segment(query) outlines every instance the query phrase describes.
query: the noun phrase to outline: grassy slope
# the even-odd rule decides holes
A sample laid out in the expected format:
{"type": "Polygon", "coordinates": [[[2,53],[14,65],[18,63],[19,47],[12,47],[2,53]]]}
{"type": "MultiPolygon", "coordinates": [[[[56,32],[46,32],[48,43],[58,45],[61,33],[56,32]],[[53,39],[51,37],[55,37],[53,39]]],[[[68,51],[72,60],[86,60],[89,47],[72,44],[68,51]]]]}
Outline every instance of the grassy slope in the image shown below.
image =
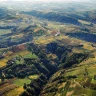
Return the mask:
{"type": "MultiPolygon", "coordinates": [[[[70,43],[75,44],[75,42],[80,43],[82,43],[82,41],[84,45],[83,49],[84,47],[83,51],[82,49],[73,49],[74,52],[84,52],[84,48],[86,51],[86,49],[90,51],[92,51],[95,49],[87,42],[85,42],[84,41],[72,38],[68,38],[68,36],[63,35],[56,37],[52,36],[46,37],[41,37],[34,41],[37,44],[47,44],[53,41],[65,39],[71,39],[72,42],[70,43]]],[[[93,76],[95,73],[96,67],[92,67],[88,66],[92,63],[92,64],[94,63],[95,65],[96,59],[96,58],[92,58],[88,59],[88,60],[81,63],[81,66],[76,67],[78,68],[73,68],[72,70],[68,70],[71,72],[66,72],[65,76],[74,75],[78,75],[78,80],[77,82],[83,78],[84,68],[86,68],[87,67],[91,77],[93,77],[93,76]]],[[[12,90],[6,94],[4,95],[7,96],[20,96],[18,95],[24,91],[23,87],[22,87],[24,83],[28,83],[31,81],[27,78],[23,78],[25,79],[17,79],[13,82],[17,85],[21,87],[16,88],[12,90]]],[[[6,66],[6,62],[10,59],[12,59],[12,58],[17,56],[20,55],[24,57],[33,58],[37,58],[36,56],[31,54],[29,51],[25,50],[11,55],[10,54],[5,58],[1,60],[0,61],[0,67],[5,66],[6,66]]],[[[50,23],[47,21],[49,25],[46,27],[53,30],[56,29],[54,30],[63,29],[61,30],[62,32],[63,33],[73,31],[76,29],[78,29],[72,25],[60,25],[59,23],[57,24],[53,22],[50,22],[50,23]]],[[[78,93],[77,95],[81,94],[79,93],[81,92],[83,95],[83,92],[86,92],[88,95],[89,91],[91,95],[91,91],[89,90],[90,89],[86,90],[83,89],[79,86],[81,89],[82,90],[79,92],[76,93],[78,93]]],[[[32,76],[28,77],[31,79],[35,78],[34,79],[38,77],[39,76],[32,76]]],[[[61,88],[65,86],[63,83],[64,83],[64,82],[60,85],[58,86],[61,88]]],[[[4,33],[2,30],[1,34],[7,34],[8,31],[7,31],[4,33]]],[[[89,22],[88,22],[80,21],[85,24],[88,23],[89,25],[89,22]]],[[[34,20],[34,22],[39,23],[41,23],[37,20],[34,20]]],[[[25,23],[22,23],[23,28],[25,25],[25,23]]],[[[16,37],[20,36],[24,36],[22,35],[23,34],[19,35],[16,37]]],[[[68,93],[68,92],[65,94],[71,94],[70,92],[68,93]]],[[[96,53],[95,50],[93,54],[95,54],[96,53]]],[[[96,82],[93,80],[92,78],[92,82],[96,82]]],[[[77,90],[73,91],[75,92],[74,95],[76,92],[77,90]]],[[[71,83],[69,87],[72,85],[72,83],[71,83]]],[[[53,95],[51,94],[49,95],[47,96],[49,96],[53,95]]],[[[13,38],[17,38],[15,37],[13,36],[13,38]]],[[[73,84],[75,86],[77,84],[73,84]]],[[[59,94],[61,93],[56,93],[59,94]]],[[[56,85],[56,82],[55,83],[56,85]]],[[[61,94],[62,96],[62,93],[61,94]]]]}
{"type": "Polygon", "coordinates": [[[31,80],[27,78],[21,79],[17,78],[19,79],[16,79],[13,83],[17,85],[18,86],[23,86],[25,82],[27,84],[28,84],[32,81],[31,80]]]}
{"type": "MultiPolygon", "coordinates": [[[[65,77],[75,75],[79,78],[76,79],[76,82],[74,81],[75,79],[69,81],[71,82],[69,87],[70,88],[66,89],[67,88],[64,89],[65,84],[64,82],[59,84],[58,83],[57,81],[53,82],[50,81],[45,87],[46,91],[47,89],[46,88],[50,88],[49,89],[53,87],[54,89],[54,86],[59,89],[58,90],[56,93],[57,95],[55,96],[65,96],[65,95],[62,95],[65,94],[66,93],[66,94],[66,96],[72,96],[70,95],[75,96],[75,95],[78,96],[81,94],[85,94],[85,96],[94,96],[96,95],[95,93],[96,91],[94,90],[89,89],[91,88],[86,89],[85,87],[85,89],[80,86],[79,82],[83,80],[81,79],[84,79],[85,68],[87,68],[89,75],[92,79],[91,83],[92,81],[95,85],[96,84],[96,80],[94,80],[94,75],[96,74],[95,70],[96,72],[96,57],[94,56],[95,57],[91,57],[80,63],[77,67],[69,69],[66,70],[65,74],[62,75],[65,77]],[[68,91],[66,92],[64,90],[64,93],[63,92],[63,90],[67,89],[66,90],[68,91]]],[[[84,45],[83,46],[82,48],[73,48],[73,52],[79,53],[86,52],[90,52],[95,55],[96,54],[96,50],[94,49],[95,48],[90,45],[92,44],[81,40],[80,40],[72,38],[70,38],[71,40],[70,44],[76,45],[75,44],[75,42],[78,42],[79,45],[80,43],[84,45]]],[[[54,74],[51,78],[52,79],[53,77],[53,79],[57,77],[59,78],[60,75],[61,77],[60,72],[58,72],[54,74]]],[[[46,96],[54,96],[55,93],[53,92],[52,94],[47,92],[45,92],[47,93],[43,95],[46,96]]],[[[43,43],[41,44],[46,44],[46,43],[47,39],[46,41],[42,43],[41,41],[40,44],[43,43]]],[[[65,38],[61,39],[62,40],[65,38]]]]}
{"type": "Polygon", "coordinates": [[[0,29],[0,35],[3,35],[11,33],[11,30],[9,29],[5,30],[7,29],[0,29]]]}
{"type": "MultiPolygon", "coordinates": [[[[87,80],[86,79],[84,76],[85,70],[86,67],[78,66],[80,67],[72,68],[65,71],[67,72],[63,73],[62,74],[62,75],[64,78],[68,76],[76,75],[78,77],[74,79],[69,79],[70,84],[66,85],[66,83],[69,81],[64,82],[64,81],[59,83],[57,82],[61,79],[59,79],[61,75],[62,70],[57,72],[58,73],[56,73],[50,78],[50,82],[45,86],[45,90],[43,92],[45,93],[42,95],[47,96],[54,96],[50,91],[48,93],[47,89],[48,90],[52,88],[56,88],[58,89],[55,94],[55,96],[82,96],[80,95],[86,94],[83,96],[95,96],[96,90],[93,90],[89,88],[83,88],[81,84],[79,83],[87,80]],[[55,80],[56,81],[51,81],[53,80],[56,78],[58,77],[58,81],[55,80]]],[[[96,84],[96,80],[93,79],[95,74],[96,74],[95,72],[96,70],[96,64],[92,66],[90,68],[90,66],[88,67],[87,65],[88,72],[90,77],[92,77],[92,81],[90,82],[94,82],[92,83],[96,84]]]]}
{"type": "Polygon", "coordinates": [[[14,96],[18,96],[24,91],[23,87],[19,87],[17,88],[16,88],[10,91],[6,94],[3,96],[12,96],[10,95],[14,96]]]}
{"type": "MultiPolygon", "coordinates": [[[[6,58],[1,59],[0,62],[0,67],[6,66],[7,61],[11,59],[16,57],[21,56],[25,58],[37,58],[37,56],[36,55],[31,53],[27,50],[24,50],[14,53],[10,51],[8,51],[5,57],[6,58]]],[[[17,61],[17,64],[20,63],[24,62],[22,61],[17,61]]]]}
{"type": "Polygon", "coordinates": [[[11,52],[8,52],[6,57],[5,55],[5,58],[0,60],[0,67],[6,66],[7,61],[15,57],[20,55],[23,56],[30,53],[29,51],[25,50],[15,53],[12,53],[11,55],[11,52]]]}
{"type": "MultiPolygon", "coordinates": [[[[21,79],[17,78],[13,81],[13,85],[14,83],[17,87],[18,88],[13,88],[13,89],[5,93],[4,96],[18,96],[24,91],[23,87],[24,83],[28,84],[32,81],[30,80],[36,79],[40,76],[36,75],[31,75],[28,77],[23,78],[21,79]]],[[[6,84],[2,87],[6,88],[7,85],[6,84]]]]}
{"type": "MultiPolygon", "coordinates": [[[[93,75],[95,75],[96,65],[95,67],[93,66],[90,67],[90,65],[94,60],[94,64],[95,64],[96,58],[89,58],[89,59],[83,62],[81,62],[80,66],[77,67],[72,69],[67,70],[65,75],[63,76],[76,75],[78,76],[78,80],[77,82],[81,80],[83,80],[81,79],[85,76],[83,75],[84,73],[84,69],[87,68],[89,73],[90,73],[90,75],[93,79],[93,75]]],[[[4,95],[6,96],[10,96],[10,94],[13,94],[13,96],[18,96],[18,94],[22,93],[23,90],[22,87],[24,83],[29,83],[30,81],[29,79],[26,78],[22,79],[18,79],[14,81],[15,84],[19,86],[22,86],[16,89],[14,89],[6,94],[4,95]]],[[[62,35],[55,38],[53,37],[47,37],[47,39],[41,38],[38,39],[38,41],[38,43],[37,42],[37,41],[35,41],[37,44],[42,44],[46,44],[53,41],[58,40],[67,39],[65,38],[69,39],[67,38],[69,37],[62,35]]],[[[5,58],[10,59],[13,57],[16,57],[18,55],[25,56],[23,57],[33,58],[31,57],[35,58],[33,57],[38,58],[34,55],[31,55],[33,54],[25,50],[23,51],[22,51],[13,55],[9,56],[9,55],[5,58]]],[[[84,49],[90,50],[91,51],[95,49],[91,47],[90,44],[83,41],[84,46],[84,49]]],[[[81,91],[83,95],[83,92],[86,92],[87,95],[88,93],[87,94],[88,90],[90,93],[91,91],[91,90],[89,91],[89,89],[87,90],[81,88],[81,89],[80,93],[81,91]]],[[[72,93],[73,94],[74,92],[74,96],[77,90],[77,88],[73,90],[72,93]]],[[[72,42],[70,43],[75,44],[74,41],[78,39],[73,39],[72,37],[72,42]]],[[[77,48],[77,52],[83,52],[84,50],[81,49],[81,51],[77,48]]],[[[66,92],[66,94],[71,94],[69,91],[71,90],[70,88],[67,90],[70,90],[66,92]]],[[[37,76],[33,77],[31,76],[28,78],[34,78],[37,76]]],[[[80,40],[78,40],[79,43],[83,42],[80,40]]],[[[63,95],[61,94],[64,94],[60,91],[61,92],[57,94],[59,94],[63,95]]],[[[94,92],[95,91],[92,91],[92,95],[94,92]]],[[[58,86],[59,88],[62,84],[58,86]]],[[[61,90],[62,89],[63,91],[62,87],[61,89],[58,90],[61,90]]],[[[92,52],[95,53],[95,52],[96,51],[92,52]]],[[[77,96],[79,94],[78,92],[77,96]]],[[[73,50],[75,51],[74,48],[73,50]]],[[[49,96],[51,96],[50,94],[49,96]]]]}
{"type": "Polygon", "coordinates": [[[26,58],[36,58],[38,57],[34,54],[30,53],[28,54],[27,54],[23,57],[26,58]]]}

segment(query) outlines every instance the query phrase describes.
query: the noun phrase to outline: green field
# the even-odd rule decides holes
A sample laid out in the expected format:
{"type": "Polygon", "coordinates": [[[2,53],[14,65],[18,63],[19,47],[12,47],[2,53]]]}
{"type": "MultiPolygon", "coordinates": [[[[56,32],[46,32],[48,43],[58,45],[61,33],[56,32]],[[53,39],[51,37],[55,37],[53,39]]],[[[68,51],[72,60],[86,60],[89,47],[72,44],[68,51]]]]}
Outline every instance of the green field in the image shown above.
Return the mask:
{"type": "MultiPolygon", "coordinates": [[[[30,54],[30,52],[26,50],[21,51],[16,53],[14,53],[10,51],[7,52],[5,58],[0,60],[0,68],[4,66],[6,66],[6,65],[8,61],[9,60],[16,57],[21,56],[23,56],[21,57],[28,55],[26,54],[30,54]]],[[[20,61],[15,62],[18,64],[20,64],[24,61],[22,60],[20,61]]]]}
{"type": "Polygon", "coordinates": [[[28,84],[32,81],[31,80],[27,78],[21,79],[17,78],[19,79],[16,79],[13,83],[19,86],[23,86],[25,82],[27,84],[28,84]]]}
{"type": "Polygon", "coordinates": [[[24,62],[23,58],[22,60],[16,60],[16,64],[23,64],[24,62]]]}
{"type": "Polygon", "coordinates": [[[92,83],[96,84],[96,80],[93,78],[91,82],[92,83]]]}
{"type": "Polygon", "coordinates": [[[34,54],[31,53],[27,54],[23,57],[26,58],[33,58],[37,59],[38,57],[34,54]]]}
{"type": "Polygon", "coordinates": [[[31,81],[32,80],[36,79],[40,76],[36,75],[30,75],[29,77],[21,78],[23,79],[17,78],[13,83],[19,86],[23,86],[25,84],[23,83],[29,84],[31,81]]]}
{"type": "Polygon", "coordinates": [[[91,67],[87,65],[85,66],[79,66],[76,68],[68,69],[70,70],[66,71],[65,76],[76,75],[77,75],[78,79],[82,80],[80,79],[84,78],[85,68],[87,68],[89,76],[93,78],[94,74],[95,76],[96,67],[91,66],[93,67],[91,67]]]}
{"type": "Polygon", "coordinates": [[[76,87],[72,96],[92,96],[96,96],[96,91],[95,90],[91,90],[86,88],[81,88],[80,86],[76,86],[76,87]],[[82,95],[80,95],[80,94],[81,94],[82,95]]]}
{"type": "Polygon", "coordinates": [[[9,29],[0,29],[0,35],[5,35],[11,33],[11,30],[9,29]]]}
{"type": "Polygon", "coordinates": [[[6,96],[20,96],[21,93],[25,91],[24,90],[23,87],[19,87],[17,88],[16,88],[12,90],[5,94],[3,95],[6,96]]]}
{"type": "Polygon", "coordinates": [[[40,76],[36,75],[31,75],[30,74],[29,79],[36,79],[40,76]]]}

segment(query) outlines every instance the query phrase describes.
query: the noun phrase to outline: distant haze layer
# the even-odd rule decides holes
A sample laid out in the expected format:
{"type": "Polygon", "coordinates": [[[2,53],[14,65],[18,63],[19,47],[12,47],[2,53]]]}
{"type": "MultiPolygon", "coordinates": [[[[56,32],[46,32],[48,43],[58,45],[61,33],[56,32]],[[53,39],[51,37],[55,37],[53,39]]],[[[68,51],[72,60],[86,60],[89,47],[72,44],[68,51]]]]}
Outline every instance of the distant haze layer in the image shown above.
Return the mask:
{"type": "Polygon", "coordinates": [[[16,1],[25,1],[29,2],[27,1],[31,2],[32,1],[32,2],[36,1],[49,2],[61,2],[59,1],[66,2],[73,2],[71,1],[83,2],[94,1],[94,0],[0,0],[0,2],[9,1],[9,2],[16,1]]]}

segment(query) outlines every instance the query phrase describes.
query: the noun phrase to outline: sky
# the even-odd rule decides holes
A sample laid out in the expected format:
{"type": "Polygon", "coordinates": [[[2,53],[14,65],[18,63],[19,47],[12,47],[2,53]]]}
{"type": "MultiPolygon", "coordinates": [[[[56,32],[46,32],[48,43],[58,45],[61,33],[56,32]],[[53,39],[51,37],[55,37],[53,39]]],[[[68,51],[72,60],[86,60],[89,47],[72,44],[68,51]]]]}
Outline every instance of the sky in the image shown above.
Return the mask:
{"type": "Polygon", "coordinates": [[[64,2],[73,1],[84,1],[82,2],[87,1],[91,1],[89,0],[0,0],[0,2],[7,1],[48,1],[46,2],[51,1],[66,1],[64,2]]]}
{"type": "MultiPolygon", "coordinates": [[[[0,2],[7,1],[11,1],[9,0],[0,0],[0,2]]],[[[10,0],[13,1],[25,1],[23,0],[10,0]]]]}

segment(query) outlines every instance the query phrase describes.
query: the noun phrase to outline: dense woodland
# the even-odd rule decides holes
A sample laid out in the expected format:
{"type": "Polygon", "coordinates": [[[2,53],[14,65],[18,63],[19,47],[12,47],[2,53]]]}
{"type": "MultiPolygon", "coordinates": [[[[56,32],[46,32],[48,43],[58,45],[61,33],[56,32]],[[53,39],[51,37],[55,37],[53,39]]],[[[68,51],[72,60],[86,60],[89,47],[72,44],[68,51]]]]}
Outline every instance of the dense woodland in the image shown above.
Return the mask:
{"type": "MultiPolygon", "coordinates": [[[[43,74],[43,77],[41,77],[46,79],[39,79],[35,81],[33,81],[28,85],[25,86],[27,87],[24,86],[26,90],[22,95],[23,96],[25,96],[25,94],[29,96],[31,96],[32,93],[32,96],[34,96],[40,94],[40,90],[42,90],[43,86],[44,85],[45,85],[49,77],[52,76],[53,73],[62,68],[69,68],[74,65],[72,64],[77,64],[81,62],[83,60],[87,58],[88,58],[88,54],[86,52],[85,54],[81,53],[80,54],[74,53],[69,57],[68,58],[68,53],[72,52],[71,51],[71,49],[65,48],[64,47],[57,44],[57,43],[54,42],[49,44],[44,48],[46,48],[45,51],[46,49],[45,53],[43,50],[43,53],[41,49],[42,45],[41,48],[39,45],[39,47],[33,44],[30,44],[29,46],[29,50],[30,50],[36,54],[40,59],[42,63],[42,65],[40,64],[40,60],[38,64],[35,64],[36,68],[40,71],[39,72],[43,74]],[[55,64],[56,65],[52,65],[50,61],[46,56],[46,54],[50,53],[51,52],[52,54],[56,54],[58,58],[57,57],[58,61],[57,62],[55,61],[54,60],[55,64]],[[42,81],[42,83],[39,83],[38,80],[42,80],[40,82],[42,81]],[[62,63],[61,64],[61,65],[58,64],[62,63]],[[53,70],[50,70],[51,69],[53,70]],[[34,83],[35,82],[37,83],[34,83]]],[[[74,75],[72,78],[75,78],[74,75]]],[[[54,90],[56,91],[55,88],[54,90]]],[[[52,91],[51,89],[50,92],[52,91]]],[[[68,77],[70,78],[72,77],[68,77]]]]}
{"type": "Polygon", "coordinates": [[[92,42],[96,43],[96,35],[95,34],[85,33],[68,33],[67,35],[74,37],[79,38],[86,41],[91,42],[92,42]]]}

